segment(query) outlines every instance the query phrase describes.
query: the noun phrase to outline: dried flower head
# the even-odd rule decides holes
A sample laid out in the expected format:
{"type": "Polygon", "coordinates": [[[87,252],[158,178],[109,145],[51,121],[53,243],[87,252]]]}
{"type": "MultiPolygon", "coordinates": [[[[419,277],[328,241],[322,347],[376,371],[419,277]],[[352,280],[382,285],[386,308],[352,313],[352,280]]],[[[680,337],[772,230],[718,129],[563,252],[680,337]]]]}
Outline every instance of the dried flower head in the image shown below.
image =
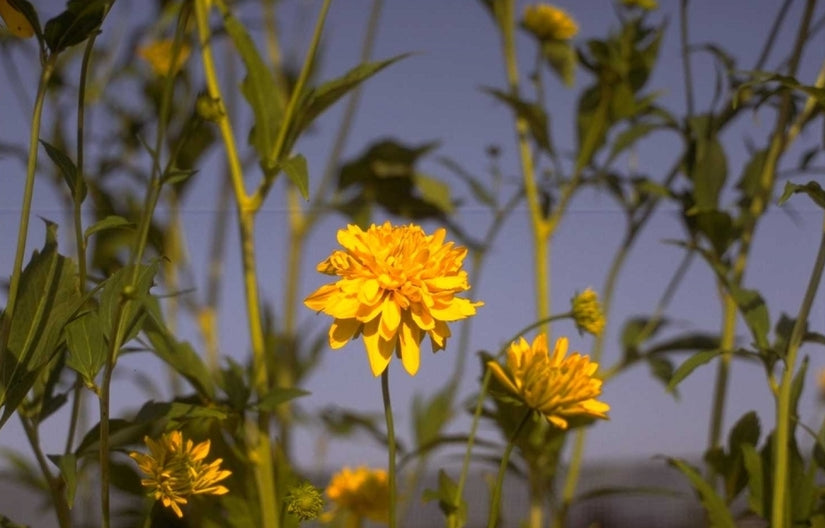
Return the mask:
{"type": "Polygon", "coordinates": [[[301,521],[313,520],[320,516],[324,507],[324,500],[321,491],[309,483],[305,482],[290,489],[285,498],[286,508],[287,512],[297,517],[301,521]]]}
{"type": "Polygon", "coordinates": [[[378,522],[387,523],[389,512],[389,489],[388,476],[385,470],[369,468],[363,466],[353,469],[346,467],[332,477],[326,491],[327,496],[334,504],[333,515],[338,513],[345,512],[359,519],[368,519],[378,522]]]}
{"type": "Polygon", "coordinates": [[[229,489],[217,483],[228,477],[232,472],[220,468],[222,458],[206,463],[205,459],[209,453],[211,442],[207,440],[196,445],[191,439],[184,441],[181,431],[173,431],[163,435],[156,442],[147,436],[144,440],[150,451],[149,455],[133,451],[130,456],[147,477],[141,480],[141,484],[148,489],[149,495],[162,502],[163,506],[171,508],[178,517],[184,516],[180,506],[187,503],[190,496],[201,494],[222,495],[227,493],[229,489]]]}
{"type": "Polygon", "coordinates": [[[463,319],[475,314],[481,303],[458,297],[459,293],[469,289],[466,271],[462,270],[462,262],[467,253],[466,248],[453,246],[453,242],[443,243],[447,232],[440,228],[429,236],[417,225],[393,226],[388,221],[380,226],[372,225],[365,231],[354,224],[338,231],[337,238],[344,250],[336,250],[316,267],[319,272],[340,277],[338,281],[321,287],[304,300],[306,307],[335,317],[329,332],[330,347],[337,350],[361,333],[372,372],[376,377],[386,369],[394,353],[398,355],[408,373],[414,376],[419,369],[421,340],[428,334],[434,352],[444,348],[450,331],[446,323],[463,319]]]}
{"type": "Polygon", "coordinates": [[[607,419],[608,404],[595,400],[601,393],[602,381],[594,376],[599,365],[578,353],[567,356],[568,340],[564,337],[557,339],[552,356],[548,354],[547,335],[541,332],[535,339],[531,347],[523,337],[511,345],[507,351],[506,370],[496,361],[486,363],[498,381],[528,407],[544,415],[549,422],[560,429],[567,429],[568,423],[567,418],[579,416],[607,419]]]}
{"type": "Polygon", "coordinates": [[[583,292],[575,296],[571,301],[573,318],[580,332],[587,332],[599,337],[604,330],[605,324],[605,318],[603,310],[597,294],[594,290],[588,288],[583,292]]]}
{"type": "Polygon", "coordinates": [[[148,63],[155,75],[160,76],[165,76],[170,74],[175,74],[180,70],[187,60],[191,52],[190,46],[185,43],[181,43],[173,68],[172,60],[173,61],[174,39],[163,39],[149,42],[138,49],[138,55],[148,63]]]}
{"type": "Polygon", "coordinates": [[[555,6],[547,4],[534,4],[529,6],[525,9],[522,21],[522,26],[540,40],[552,40],[563,41],[572,39],[578,32],[578,26],[574,19],[564,10],[555,6]]]}
{"type": "Polygon", "coordinates": [[[0,0],[0,16],[5,24],[9,32],[15,36],[21,38],[31,38],[34,34],[34,29],[26,17],[6,0],[0,0]]]}

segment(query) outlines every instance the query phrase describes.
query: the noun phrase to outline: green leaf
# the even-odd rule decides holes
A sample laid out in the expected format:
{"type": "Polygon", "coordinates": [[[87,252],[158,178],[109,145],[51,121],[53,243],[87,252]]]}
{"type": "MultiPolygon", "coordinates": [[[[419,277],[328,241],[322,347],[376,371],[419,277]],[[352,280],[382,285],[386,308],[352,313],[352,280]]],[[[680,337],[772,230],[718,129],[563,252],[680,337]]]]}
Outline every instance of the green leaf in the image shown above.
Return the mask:
{"type": "Polygon", "coordinates": [[[481,203],[490,207],[495,208],[497,202],[493,192],[480,183],[476,177],[468,172],[455,161],[446,157],[439,157],[438,162],[445,167],[450,170],[464,182],[470,189],[475,199],[481,203]]]}
{"type": "Polygon", "coordinates": [[[159,402],[149,401],[141,407],[134,419],[134,423],[154,424],[160,422],[168,422],[167,426],[174,428],[182,428],[188,421],[205,419],[212,420],[223,420],[227,418],[227,413],[222,409],[215,407],[211,407],[181,402],[159,402]]]}
{"type": "Polygon", "coordinates": [[[44,28],[44,37],[49,48],[53,54],[59,53],[68,48],[84,41],[98,30],[110,5],[113,0],[69,0],[65,11],[48,21],[44,28]]]}
{"type": "Polygon", "coordinates": [[[71,322],[66,327],[66,340],[68,351],[66,365],[80,374],[83,378],[86,385],[90,387],[94,385],[95,378],[106,361],[108,351],[99,315],[96,311],[89,311],[71,322]]]}
{"type": "Polygon", "coordinates": [[[276,139],[279,124],[282,117],[281,98],[278,93],[279,89],[271,70],[261,57],[253,41],[240,21],[227,10],[223,14],[225,28],[244,64],[247,74],[241,86],[241,92],[251,107],[254,118],[254,125],[250,135],[250,144],[255,148],[262,166],[266,168],[273,168],[278,158],[271,156],[276,139]]]}
{"type": "Polygon", "coordinates": [[[567,41],[548,40],[543,42],[541,46],[541,52],[542,56],[553,71],[557,74],[564,85],[571,88],[575,82],[575,73],[578,62],[575,49],[571,43],[567,41]]]}
{"type": "Polygon", "coordinates": [[[779,206],[783,204],[789,199],[792,194],[801,193],[806,193],[820,208],[825,208],[825,190],[823,190],[819,183],[815,181],[809,181],[807,184],[801,185],[790,182],[786,182],[786,184],[782,194],[778,201],[779,206]]]}
{"type": "Polygon", "coordinates": [[[422,499],[425,503],[434,500],[438,500],[439,507],[448,521],[446,526],[464,526],[466,522],[467,510],[467,505],[463,498],[459,498],[457,503],[456,498],[457,485],[447,474],[443,469],[440,469],[438,479],[438,490],[425,489],[422,499]]]}
{"type": "Polygon", "coordinates": [[[613,161],[616,157],[624,151],[630,148],[639,140],[645,137],[662,126],[661,124],[646,122],[640,122],[631,125],[616,136],[612,143],[612,148],[609,157],[608,164],[613,161]]]}
{"type": "Polygon", "coordinates": [[[745,319],[746,323],[749,328],[760,351],[768,349],[769,345],[767,336],[770,329],[770,321],[767,307],[762,297],[758,291],[754,290],[744,289],[731,285],[730,292],[745,319]]]}
{"type": "Polygon", "coordinates": [[[768,511],[768,503],[770,499],[769,493],[766,493],[764,481],[764,475],[763,458],[753,445],[745,443],[741,445],[744,466],[748,476],[747,481],[748,491],[748,504],[751,510],[761,517],[766,518],[768,511]]]}
{"type": "Polygon", "coordinates": [[[84,201],[86,194],[86,188],[82,178],[78,179],[78,170],[75,164],[63,151],[41,139],[40,141],[49,157],[59,170],[73,197],[75,192],[75,187],[79,181],[81,186],[80,201],[84,201]]]}
{"type": "Polygon", "coordinates": [[[581,168],[586,167],[592,160],[594,155],[605,142],[610,123],[608,112],[610,98],[612,94],[609,85],[596,84],[583,91],[578,103],[577,118],[577,130],[578,152],[576,160],[576,167],[581,168]]]}
{"type": "Polygon", "coordinates": [[[672,391],[699,366],[706,364],[716,357],[724,353],[719,349],[699,351],[691,356],[680,365],[674,373],[667,387],[668,391],[672,391]]]}
{"type": "Polygon", "coordinates": [[[423,200],[433,205],[439,210],[445,213],[449,214],[454,212],[454,204],[451,198],[451,194],[449,185],[437,179],[421,173],[416,172],[413,177],[414,184],[421,196],[423,200]]]}
{"type": "Polygon", "coordinates": [[[754,152],[746,165],[736,186],[741,193],[742,197],[739,202],[741,208],[747,211],[754,196],[758,193],[761,186],[760,180],[764,167],[767,156],[767,149],[761,149],[754,152]]]}
{"type": "Polygon", "coordinates": [[[653,376],[662,382],[666,387],[670,387],[671,382],[674,374],[674,367],[672,362],[667,358],[659,356],[646,356],[647,362],[653,376]]]}
{"type": "MultiPolygon", "coordinates": [[[[117,419],[109,419],[109,451],[113,452],[123,447],[140,442],[150,429],[152,424],[143,422],[136,422],[131,420],[117,419]]],[[[96,461],[99,455],[100,435],[100,424],[98,422],[86,433],[75,450],[75,454],[78,458],[87,457],[93,457],[96,461]]]]}
{"type": "Polygon", "coordinates": [[[548,117],[544,109],[540,104],[526,101],[505,92],[491,88],[483,87],[482,91],[492,96],[502,102],[508,105],[518,118],[524,119],[528,126],[532,136],[538,146],[548,153],[554,152],[550,138],[549,130],[548,117]]]}
{"type": "Polygon", "coordinates": [[[134,269],[132,265],[123,267],[110,276],[103,284],[100,299],[100,307],[99,311],[103,331],[105,336],[111,340],[117,322],[115,318],[119,315],[124,327],[122,343],[126,343],[135,337],[140,330],[140,324],[144,316],[143,303],[149,296],[149,291],[153,284],[154,278],[157,272],[158,263],[139,266],[136,280],[134,285],[131,284],[134,269]],[[127,295],[129,286],[134,286],[134,291],[127,295]]]}
{"type": "Polygon", "coordinates": [[[728,440],[728,448],[731,454],[742,448],[742,444],[748,444],[754,446],[758,444],[760,433],[760,421],[755,411],[749,411],[740,418],[731,430],[728,440]]]}
{"type": "Polygon", "coordinates": [[[110,215],[96,222],[87,228],[84,232],[84,238],[88,243],[88,241],[92,234],[102,231],[112,229],[133,229],[135,225],[119,215],[110,215]]]}
{"type": "Polygon", "coordinates": [[[9,325],[8,345],[2,352],[2,361],[0,365],[0,403],[4,406],[0,426],[8,419],[25,397],[42,369],[50,362],[59,349],[64,327],[80,308],[82,300],[78,292],[76,272],[72,261],[57,252],[57,225],[47,221],[45,245],[41,251],[36,251],[22,272],[20,279],[19,294],[11,321],[4,323],[9,325]]]}
{"type": "Polygon", "coordinates": [[[745,90],[755,85],[772,82],[776,82],[787,88],[802,92],[811,97],[821,106],[825,106],[825,88],[819,86],[805,85],[801,83],[794,77],[768,72],[755,70],[743,73],[750,74],[753,80],[748,82],[742,83],[738,88],[734,101],[738,101],[743,90],[745,90]]]}
{"type": "Polygon", "coordinates": [[[453,410],[450,406],[450,386],[448,385],[438,391],[429,399],[425,396],[415,395],[412,404],[412,411],[413,429],[417,447],[419,448],[432,442],[436,439],[452,416],[453,410]]]}
{"type": "Polygon", "coordinates": [[[726,504],[709,483],[705,481],[697,470],[682,460],[674,458],[668,458],[668,463],[683,473],[688,479],[700,498],[704,507],[708,514],[710,524],[710,528],[736,528],[736,525],[726,504]]]}
{"type": "Polygon", "coordinates": [[[274,387],[266,395],[259,400],[255,407],[260,410],[274,412],[280,405],[288,402],[296,398],[305,396],[312,393],[298,388],[291,387],[274,387]]]}
{"type": "Polygon", "coordinates": [[[738,234],[734,226],[734,222],[730,214],[724,211],[713,209],[700,209],[693,215],[693,220],[697,230],[705,236],[710,242],[716,256],[722,256],[736,239],[738,234]]]}
{"type": "Polygon", "coordinates": [[[300,154],[296,154],[280,164],[280,167],[298,189],[305,200],[309,200],[309,179],[307,162],[304,156],[300,154]]]}
{"type": "Polygon", "coordinates": [[[59,468],[61,477],[64,483],[65,487],[66,500],[70,509],[72,509],[77,486],[77,458],[73,453],[62,455],[48,455],[49,460],[59,468]]]}
{"type": "Polygon", "coordinates": [[[714,210],[718,208],[719,195],[724,185],[727,175],[727,162],[724,150],[721,144],[715,136],[708,138],[703,136],[701,131],[695,132],[696,138],[687,156],[688,173],[693,185],[693,195],[696,211],[714,210]]]}

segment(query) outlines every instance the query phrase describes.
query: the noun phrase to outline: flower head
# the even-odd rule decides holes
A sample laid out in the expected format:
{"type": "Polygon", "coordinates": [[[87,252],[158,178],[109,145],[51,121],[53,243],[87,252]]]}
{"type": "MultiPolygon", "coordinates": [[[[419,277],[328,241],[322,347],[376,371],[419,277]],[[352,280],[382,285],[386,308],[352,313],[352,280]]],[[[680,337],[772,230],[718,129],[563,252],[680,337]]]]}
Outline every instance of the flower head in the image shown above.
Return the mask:
{"type": "Polygon", "coordinates": [[[138,55],[148,63],[155,75],[164,76],[177,73],[185,63],[190,55],[191,49],[189,45],[185,43],[181,44],[173,67],[172,63],[173,59],[174,39],[163,39],[150,42],[138,48],[138,55]]]}
{"type": "Polygon", "coordinates": [[[290,489],[285,498],[287,512],[296,516],[301,521],[313,520],[320,516],[324,507],[324,500],[320,491],[311,484],[304,482],[290,489]]]}
{"type": "Polygon", "coordinates": [[[643,10],[650,11],[654,10],[658,8],[658,0],[621,0],[621,3],[626,7],[634,8],[635,7],[639,8],[643,10]]]}
{"type": "Polygon", "coordinates": [[[8,0],[0,0],[0,18],[2,18],[9,32],[19,38],[31,38],[34,34],[34,29],[29,21],[23,14],[10,4],[8,0]]]}
{"type": "Polygon", "coordinates": [[[190,496],[200,494],[223,495],[229,491],[226,487],[217,483],[228,477],[232,472],[220,468],[223,459],[217,459],[209,463],[205,462],[211,446],[209,439],[196,445],[191,439],[184,441],[181,431],[173,431],[161,436],[160,440],[153,440],[147,436],[144,440],[150,451],[149,455],[133,451],[129,455],[147,477],[141,480],[141,484],[149,490],[149,494],[156,500],[160,500],[165,507],[171,508],[178,517],[184,516],[180,506],[187,503],[190,496]]]}
{"type": "Polygon", "coordinates": [[[599,337],[605,328],[605,318],[601,304],[595,291],[589,288],[583,292],[578,294],[571,300],[573,317],[576,324],[580,332],[587,332],[599,337]]]}
{"type": "Polygon", "coordinates": [[[420,360],[420,344],[425,335],[429,336],[434,352],[444,348],[450,331],[446,323],[471,317],[483,303],[457,297],[458,293],[468,290],[467,272],[461,269],[467,248],[453,246],[452,242],[444,243],[446,231],[440,228],[429,236],[417,225],[393,226],[388,221],[380,226],[372,225],[365,231],[354,224],[338,231],[337,239],[344,249],[335,251],[316,267],[319,272],[340,277],[337,282],[324,285],[305,299],[305,306],[335,318],[328,334],[331,348],[339,349],[355,336],[362,335],[373,375],[378,376],[386,369],[394,353],[398,354],[406,370],[412,375],[416,375],[420,360]]]}
{"type": "Polygon", "coordinates": [[[543,414],[550,423],[563,430],[568,427],[567,417],[580,416],[607,419],[608,404],[595,400],[601,393],[602,380],[593,377],[599,365],[590,361],[589,357],[576,353],[566,357],[569,341],[563,337],[557,340],[552,355],[548,355],[547,336],[541,332],[530,346],[523,338],[511,344],[507,352],[506,370],[493,360],[487,363],[496,379],[530,408],[543,414]]]}
{"type": "Polygon", "coordinates": [[[526,7],[522,21],[522,26],[540,40],[552,40],[563,41],[572,39],[578,32],[578,26],[574,19],[563,9],[547,4],[534,4],[526,7]]]}
{"type": "Polygon", "coordinates": [[[346,467],[332,477],[326,491],[327,496],[334,504],[333,514],[339,512],[346,512],[358,518],[366,518],[378,522],[387,522],[389,511],[389,487],[387,471],[379,469],[372,469],[363,466],[353,469],[346,467]]]}

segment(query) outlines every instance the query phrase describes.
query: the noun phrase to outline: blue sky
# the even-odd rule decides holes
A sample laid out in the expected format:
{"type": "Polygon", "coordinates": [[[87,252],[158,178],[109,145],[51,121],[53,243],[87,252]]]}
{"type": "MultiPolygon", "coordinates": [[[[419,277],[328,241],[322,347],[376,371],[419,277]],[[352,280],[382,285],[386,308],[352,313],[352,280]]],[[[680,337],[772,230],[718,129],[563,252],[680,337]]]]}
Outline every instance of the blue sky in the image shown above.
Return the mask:
{"type": "MultiPolygon", "coordinates": [[[[455,159],[474,174],[485,175],[489,163],[483,152],[490,143],[502,146],[502,171],[512,179],[519,174],[510,111],[477,89],[482,86],[504,87],[504,74],[497,35],[488,16],[477,2],[452,0],[390,1],[385,6],[374,56],[383,58],[410,51],[418,52],[368,81],[344,157],[359,155],[372,140],[391,136],[411,145],[439,139],[438,154],[455,159]]],[[[588,460],[645,458],[657,454],[698,454],[704,449],[715,367],[703,367],[683,384],[677,401],[640,365],[605,384],[603,399],[611,405],[611,421],[595,425],[588,441],[588,460]]],[[[471,350],[497,350],[513,333],[533,320],[532,266],[526,208],[520,207],[507,223],[487,261],[480,284],[469,295],[486,303],[473,322],[471,350]]],[[[795,216],[774,208],[760,227],[745,285],[759,289],[767,300],[773,322],[782,310],[793,315],[798,309],[818,244],[821,212],[801,197],[791,200],[795,216]]],[[[574,293],[590,286],[599,290],[622,233],[622,213],[607,194],[585,192],[574,200],[552,247],[552,307],[565,312],[574,293]]],[[[683,251],[662,241],[684,236],[675,206],[662,206],[631,253],[618,285],[605,348],[606,365],[619,358],[618,334],[626,318],[651,312],[683,251]]],[[[736,2],[691,1],[691,42],[719,42],[747,69],[754,62],[778,4],[772,0],[736,2]]],[[[381,414],[380,382],[370,374],[362,343],[354,342],[341,351],[330,351],[303,388],[313,393],[301,402],[308,410],[333,405],[381,414]]],[[[329,18],[321,78],[334,78],[356,64],[370,0],[335,1],[329,18]]],[[[258,221],[259,270],[264,298],[280,303],[284,260],[286,208],[281,187],[277,185],[258,221]]],[[[667,313],[680,330],[718,331],[720,311],[712,275],[697,258],[667,313]]],[[[414,394],[435,390],[446,380],[455,358],[456,338],[447,349],[432,357],[425,342],[420,373],[411,379],[396,360],[389,367],[394,404],[401,435],[408,437],[408,404],[414,394]]],[[[216,174],[224,154],[215,151],[204,163],[198,190],[183,207],[192,261],[202,274],[208,249],[201,241],[212,222],[216,174]]],[[[684,98],[678,40],[677,0],[665,0],[653,18],[670,20],[659,67],[648,88],[663,91],[662,102],[676,114],[683,112],[684,98]]],[[[298,460],[310,470],[317,461],[333,467],[346,463],[385,464],[385,454],[367,440],[332,441],[320,455],[319,427],[313,425],[300,433],[298,460]]],[[[773,422],[772,402],[761,367],[736,363],[732,373],[726,427],[747,410],[756,409],[767,430],[773,422]]],[[[10,274],[24,170],[18,160],[0,157],[0,219],[1,269],[10,274]]],[[[548,88],[554,138],[562,151],[575,147],[574,113],[576,97],[589,80],[581,70],[573,90],[551,81],[548,88]]],[[[762,146],[774,120],[768,110],[743,118],[723,136],[729,155],[729,182],[738,176],[745,161],[745,139],[762,146]]],[[[241,359],[247,351],[241,282],[227,280],[220,326],[223,352],[241,359]]],[[[4,71],[0,71],[0,142],[27,145],[29,110],[16,100],[4,71]]],[[[618,26],[610,1],[558,2],[578,19],[581,29],[576,45],[618,26]]],[[[311,191],[317,182],[341,111],[340,105],[332,109],[296,148],[309,160],[311,191]]],[[[335,233],[347,220],[334,216],[317,229],[308,248],[301,290],[303,297],[328,279],[312,271],[316,263],[336,248],[335,233]]],[[[319,1],[287,1],[283,5],[284,37],[299,53],[307,42],[319,1]]],[[[636,156],[643,172],[660,180],[680,150],[678,140],[673,135],[640,143],[636,156]]],[[[115,397],[122,410],[143,397],[133,381],[134,372],[145,367],[147,356],[122,358],[115,397]]],[[[811,357],[807,390],[799,410],[804,422],[815,425],[824,415],[815,391],[815,375],[824,364],[819,348],[803,348],[811,357]]],[[[706,108],[713,88],[714,70],[706,54],[694,59],[698,108],[706,108]]],[[[102,36],[124,47],[113,33],[141,16],[138,2],[120,1],[102,36]]],[[[61,222],[64,214],[47,184],[36,186],[35,213],[61,222]]],[[[769,67],[776,67],[788,53],[802,4],[796,1],[769,67]]],[[[817,33],[803,61],[800,80],[812,83],[819,65],[823,36],[817,33]]],[[[479,233],[490,219],[482,209],[470,204],[459,209],[458,222],[479,233]]],[[[569,335],[574,349],[587,353],[593,341],[579,335],[568,321],[553,327],[554,335],[569,335]]],[[[451,183],[457,196],[466,192],[433,158],[422,163],[422,171],[451,183]]],[[[17,422],[11,421],[0,433],[0,444],[24,446],[17,422]]],[[[324,332],[330,321],[307,310],[300,313],[300,325],[324,332]]],[[[237,239],[232,225],[226,277],[238,277],[237,239]]],[[[47,448],[60,449],[65,424],[56,418],[47,424],[57,434],[44,436],[47,448]]],[[[470,357],[462,395],[470,395],[477,386],[476,360],[470,357]]],[[[13,53],[32,92],[37,71],[22,64],[31,53],[13,53]]],[[[820,298],[811,313],[812,328],[823,332],[825,309],[820,298]]],[[[42,224],[34,221],[28,251],[42,243],[42,224]]],[[[522,65],[533,62],[529,40],[520,39],[522,65]]],[[[43,13],[56,14],[62,2],[34,2],[43,13]]],[[[809,146],[818,144],[820,131],[812,129],[799,141],[809,146]]],[[[242,18],[254,25],[256,11],[244,8],[242,18]]],[[[798,148],[786,156],[786,167],[796,163],[798,148]]],[[[748,345],[744,325],[739,324],[740,344],[748,345]]],[[[181,332],[198,346],[197,339],[184,324],[181,332]]],[[[466,429],[467,421],[460,419],[452,430],[466,429]]],[[[149,374],[157,377],[157,365],[151,366],[149,374]]]]}

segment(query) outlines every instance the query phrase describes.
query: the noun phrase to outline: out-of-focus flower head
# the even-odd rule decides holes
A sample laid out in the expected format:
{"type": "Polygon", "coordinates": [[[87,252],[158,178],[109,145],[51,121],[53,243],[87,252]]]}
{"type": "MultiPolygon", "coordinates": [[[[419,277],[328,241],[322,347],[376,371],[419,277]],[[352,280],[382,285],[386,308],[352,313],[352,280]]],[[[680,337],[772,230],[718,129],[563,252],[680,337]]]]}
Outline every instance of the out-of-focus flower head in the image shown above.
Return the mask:
{"type": "Polygon", "coordinates": [[[388,221],[380,226],[372,225],[365,231],[354,224],[338,231],[337,240],[344,249],[335,251],[316,267],[319,272],[340,277],[337,282],[324,285],[306,298],[304,302],[307,307],[334,317],[329,333],[330,348],[338,349],[361,333],[372,372],[377,377],[386,369],[394,353],[398,355],[410,376],[417,373],[420,361],[420,342],[428,334],[434,352],[444,348],[450,333],[447,323],[473,316],[481,303],[456,296],[470,287],[462,263],[467,253],[466,248],[453,246],[452,242],[444,242],[446,231],[440,228],[428,236],[418,225],[393,226],[388,221]]]}
{"type": "Polygon", "coordinates": [[[287,512],[297,517],[301,521],[313,520],[320,516],[324,507],[324,500],[321,491],[308,483],[304,482],[290,489],[285,498],[287,512]]]}
{"type": "Polygon", "coordinates": [[[176,62],[172,66],[174,41],[173,39],[163,39],[152,41],[138,48],[138,55],[148,63],[155,75],[160,76],[165,76],[171,74],[176,74],[182,67],[188,59],[191,52],[190,46],[186,43],[182,42],[179,49],[176,62]]]}
{"type": "Polygon", "coordinates": [[[389,510],[389,485],[387,471],[380,469],[373,469],[363,466],[353,469],[346,467],[339,472],[333,475],[325,492],[334,505],[333,510],[330,514],[331,518],[341,513],[346,513],[358,519],[369,519],[376,522],[383,523],[388,522],[389,510]]]}
{"type": "Polygon", "coordinates": [[[548,354],[547,337],[545,333],[540,333],[531,345],[523,337],[511,344],[507,352],[506,369],[494,360],[486,363],[495,377],[507,390],[528,407],[542,414],[553,425],[561,429],[568,428],[568,417],[589,417],[607,419],[608,404],[595,400],[601,393],[602,381],[594,376],[599,365],[578,353],[567,356],[568,340],[564,336],[557,340],[552,355],[548,354]]]}
{"type": "Polygon", "coordinates": [[[601,304],[595,291],[588,287],[584,292],[576,295],[571,301],[573,317],[576,325],[580,332],[587,332],[599,337],[604,330],[605,324],[605,318],[601,304]]]}
{"type": "Polygon", "coordinates": [[[650,11],[658,9],[658,0],[621,0],[622,5],[626,7],[633,8],[638,8],[643,10],[650,11]]]}
{"type": "Polygon", "coordinates": [[[530,5],[525,9],[522,21],[522,26],[540,40],[544,41],[549,40],[564,41],[572,39],[578,32],[578,26],[576,22],[565,10],[549,4],[540,3],[530,5]]]}
{"type": "Polygon", "coordinates": [[[0,0],[0,18],[2,18],[9,32],[19,38],[31,38],[34,34],[34,29],[26,17],[19,11],[10,4],[8,0],[0,0]]]}
{"type": "Polygon", "coordinates": [[[171,508],[178,517],[184,516],[180,506],[187,503],[190,496],[201,494],[222,495],[228,493],[228,488],[217,483],[231,475],[231,471],[221,469],[222,458],[206,463],[205,459],[208,455],[211,443],[207,440],[196,445],[191,439],[184,440],[181,431],[172,431],[161,436],[160,440],[154,440],[148,437],[143,438],[151,453],[147,454],[132,451],[129,455],[147,477],[140,481],[153,498],[162,502],[163,506],[171,508]]]}

